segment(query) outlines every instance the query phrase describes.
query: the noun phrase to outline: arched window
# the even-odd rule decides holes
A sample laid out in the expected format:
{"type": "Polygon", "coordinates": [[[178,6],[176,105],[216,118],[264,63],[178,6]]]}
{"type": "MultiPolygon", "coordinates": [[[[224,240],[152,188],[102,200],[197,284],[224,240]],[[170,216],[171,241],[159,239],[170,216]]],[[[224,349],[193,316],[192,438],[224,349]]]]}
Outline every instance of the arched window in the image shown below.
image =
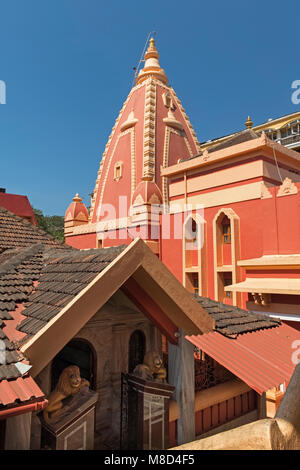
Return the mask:
{"type": "Polygon", "coordinates": [[[73,339],[56,355],[52,362],[51,377],[51,391],[55,388],[61,373],[65,368],[71,365],[77,365],[80,370],[81,377],[89,381],[92,389],[95,389],[96,383],[96,353],[88,341],[81,339],[73,339]]]}
{"type": "Polygon", "coordinates": [[[144,358],[146,350],[146,339],[144,333],[140,330],[135,330],[132,334],[130,338],[129,345],[129,354],[128,373],[132,373],[136,366],[143,363],[144,358]]]}
{"type": "Polygon", "coordinates": [[[197,244],[198,228],[198,226],[195,220],[192,217],[186,222],[185,227],[185,240],[190,243],[197,244]]]}
{"type": "Polygon", "coordinates": [[[231,244],[231,227],[229,218],[226,216],[225,216],[222,221],[222,240],[224,244],[231,244]]]}

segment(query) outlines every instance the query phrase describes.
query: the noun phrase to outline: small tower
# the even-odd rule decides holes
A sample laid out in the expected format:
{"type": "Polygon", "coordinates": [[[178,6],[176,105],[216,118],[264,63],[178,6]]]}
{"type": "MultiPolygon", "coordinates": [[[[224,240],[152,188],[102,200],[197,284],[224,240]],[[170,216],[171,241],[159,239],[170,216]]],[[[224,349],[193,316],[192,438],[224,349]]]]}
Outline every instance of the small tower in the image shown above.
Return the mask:
{"type": "Polygon", "coordinates": [[[67,209],[65,215],[65,235],[67,235],[71,232],[73,227],[80,225],[87,224],[88,222],[89,214],[87,209],[81,198],[78,193],[77,193],[72,202],[67,209]]]}

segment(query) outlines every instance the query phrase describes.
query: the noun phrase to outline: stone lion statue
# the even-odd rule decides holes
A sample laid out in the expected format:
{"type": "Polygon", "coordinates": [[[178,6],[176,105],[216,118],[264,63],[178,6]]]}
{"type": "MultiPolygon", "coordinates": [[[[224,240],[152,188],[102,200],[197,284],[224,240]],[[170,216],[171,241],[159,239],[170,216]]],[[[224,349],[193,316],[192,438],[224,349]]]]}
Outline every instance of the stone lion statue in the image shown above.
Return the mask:
{"type": "Polygon", "coordinates": [[[162,383],[166,383],[167,372],[164,366],[163,367],[163,362],[161,357],[158,352],[154,351],[150,351],[145,355],[143,363],[136,366],[133,372],[133,374],[145,380],[152,380],[157,381],[162,383]]]}
{"type": "Polygon", "coordinates": [[[59,416],[62,413],[64,406],[62,401],[68,397],[73,396],[77,394],[81,388],[91,386],[87,380],[80,377],[80,371],[78,366],[72,365],[64,369],[61,374],[58,382],[55,388],[51,393],[48,399],[48,404],[43,413],[44,420],[48,423],[54,422],[59,416]]]}

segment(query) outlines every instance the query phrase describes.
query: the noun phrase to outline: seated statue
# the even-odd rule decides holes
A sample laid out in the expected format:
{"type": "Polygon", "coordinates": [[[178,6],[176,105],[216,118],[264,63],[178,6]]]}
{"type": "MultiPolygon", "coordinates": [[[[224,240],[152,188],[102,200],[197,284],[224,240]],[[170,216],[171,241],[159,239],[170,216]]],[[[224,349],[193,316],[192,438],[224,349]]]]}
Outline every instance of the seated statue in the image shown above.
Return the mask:
{"type": "Polygon", "coordinates": [[[153,381],[157,381],[162,383],[166,383],[167,372],[163,364],[162,358],[160,356],[157,352],[150,351],[145,355],[143,363],[136,366],[133,372],[133,374],[145,380],[153,381]]]}
{"type": "Polygon", "coordinates": [[[63,400],[67,398],[75,395],[84,387],[89,387],[90,385],[88,381],[80,377],[80,371],[78,366],[72,365],[64,369],[61,374],[58,382],[55,388],[51,393],[48,399],[48,404],[43,413],[44,420],[48,423],[52,423],[56,421],[59,416],[67,409],[67,406],[63,404],[63,400]]]}

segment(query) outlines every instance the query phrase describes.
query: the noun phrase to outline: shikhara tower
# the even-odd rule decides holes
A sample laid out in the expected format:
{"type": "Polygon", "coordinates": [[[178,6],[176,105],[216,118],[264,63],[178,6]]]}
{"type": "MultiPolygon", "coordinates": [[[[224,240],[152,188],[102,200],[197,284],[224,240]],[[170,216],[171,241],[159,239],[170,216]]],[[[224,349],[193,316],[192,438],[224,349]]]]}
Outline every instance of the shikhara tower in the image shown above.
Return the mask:
{"type": "MultiPolygon", "coordinates": [[[[142,232],[149,217],[150,204],[167,206],[169,201],[167,178],[161,176],[161,167],[166,167],[177,163],[178,159],[184,159],[199,153],[199,142],[183,107],[174,90],[168,83],[167,75],[160,65],[158,52],[153,38],[151,38],[145,57],[144,68],[140,70],[135,85],[130,92],[117,118],[104,151],[97,176],[89,214],[78,195],[74,198],[65,215],[65,228],[66,242],[77,248],[91,248],[129,242],[133,239],[128,233],[128,226],[138,227],[142,232]],[[103,239],[103,235],[113,230],[118,234],[115,239],[103,239]],[[107,204],[111,204],[111,208],[107,208],[107,204]]],[[[152,235],[144,234],[144,238],[150,239],[152,235]]]]}

